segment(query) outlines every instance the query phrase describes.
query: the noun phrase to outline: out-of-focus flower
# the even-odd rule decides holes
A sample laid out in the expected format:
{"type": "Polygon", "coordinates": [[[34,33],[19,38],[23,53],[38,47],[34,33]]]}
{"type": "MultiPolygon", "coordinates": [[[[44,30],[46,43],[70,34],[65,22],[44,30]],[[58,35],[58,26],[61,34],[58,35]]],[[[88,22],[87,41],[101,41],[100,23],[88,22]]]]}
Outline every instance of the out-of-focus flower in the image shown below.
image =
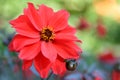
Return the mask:
{"type": "Polygon", "coordinates": [[[100,78],[102,77],[97,76],[97,78],[96,76],[94,80],[104,80],[100,78]]]}
{"type": "Polygon", "coordinates": [[[105,64],[102,65],[106,68],[104,69],[110,73],[107,74],[111,75],[110,79],[115,80],[119,80],[120,78],[120,65],[119,58],[114,56],[113,53],[114,52],[109,50],[104,52],[100,55],[99,56],[99,60],[105,64]],[[109,69],[110,69],[110,70],[109,71],[109,69]],[[112,71],[112,72],[111,73],[111,71],[112,71]]]}
{"type": "Polygon", "coordinates": [[[99,37],[105,37],[107,33],[107,31],[104,25],[100,23],[98,23],[97,28],[97,33],[99,37]]]}
{"type": "Polygon", "coordinates": [[[113,54],[113,51],[108,50],[106,51],[105,51],[101,53],[100,52],[99,59],[100,61],[105,63],[112,64],[116,62],[116,58],[113,54]]]}
{"type": "Polygon", "coordinates": [[[114,68],[112,72],[112,80],[120,80],[120,62],[117,62],[114,66],[114,68]]]}
{"type": "Polygon", "coordinates": [[[68,22],[69,14],[67,11],[63,10],[61,10],[57,12],[52,12],[54,11],[50,8],[44,5],[39,6],[39,9],[35,9],[34,5],[32,3],[28,3],[28,8],[25,8],[24,10],[24,14],[19,16],[17,19],[10,21],[10,23],[17,32],[17,33],[14,37],[9,46],[10,51],[15,51],[20,52],[18,57],[24,61],[23,65],[25,69],[30,67],[32,64],[33,61],[35,67],[39,73],[40,73],[41,77],[46,78],[48,74],[50,69],[52,69],[55,74],[60,74],[64,72],[64,66],[65,62],[60,60],[59,57],[63,59],[63,60],[71,58],[73,59],[77,59],[79,58],[79,54],[77,53],[81,53],[81,49],[74,43],[77,42],[82,42],[76,38],[74,34],[75,34],[76,30],[73,28],[69,26],[68,22]]]}
{"type": "Polygon", "coordinates": [[[116,71],[113,71],[112,74],[112,80],[120,80],[120,72],[116,71]]]}
{"type": "Polygon", "coordinates": [[[118,20],[120,20],[120,6],[117,2],[117,0],[95,0],[93,4],[97,13],[103,16],[107,16],[112,17],[118,20]]]}
{"type": "Polygon", "coordinates": [[[90,26],[90,25],[86,19],[82,18],[80,19],[80,23],[77,28],[80,30],[85,30],[89,28],[90,26]]]}

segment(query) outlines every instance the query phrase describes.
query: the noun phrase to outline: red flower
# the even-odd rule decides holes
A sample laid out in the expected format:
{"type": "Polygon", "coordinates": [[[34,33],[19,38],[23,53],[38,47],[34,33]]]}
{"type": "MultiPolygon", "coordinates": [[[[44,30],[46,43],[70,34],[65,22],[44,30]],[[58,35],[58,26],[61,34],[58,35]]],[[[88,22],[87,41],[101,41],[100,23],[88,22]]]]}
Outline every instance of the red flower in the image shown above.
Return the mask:
{"type": "Polygon", "coordinates": [[[100,23],[99,23],[97,27],[97,32],[100,37],[104,37],[106,35],[107,31],[104,25],[100,23]]]}
{"type": "Polygon", "coordinates": [[[115,63],[113,68],[112,75],[112,80],[120,80],[120,62],[118,61],[119,62],[115,63]]]}
{"type": "Polygon", "coordinates": [[[80,30],[84,30],[89,28],[90,26],[90,25],[87,21],[87,19],[86,21],[83,17],[81,20],[80,18],[80,24],[78,26],[79,31],[80,30]]]}
{"type": "Polygon", "coordinates": [[[76,38],[74,35],[76,31],[76,30],[68,25],[68,23],[69,13],[64,10],[61,10],[57,12],[52,12],[54,11],[50,8],[44,5],[42,5],[38,8],[40,9],[35,9],[34,5],[32,3],[28,3],[28,8],[24,9],[24,14],[19,16],[17,19],[10,21],[10,25],[11,23],[14,29],[15,27],[15,29],[17,33],[14,37],[10,44],[9,43],[9,48],[11,51],[15,51],[20,52],[18,57],[24,61],[23,65],[25,69],[30,67],[32,65],[32,61],[33,62],[37,70],[41,75],[43,77],[47,77],[47,75],[49,71],[50,68],[52,68],[54,73],[57,74],[62,73],[62,71],[64,71],[62,67],[64,63],[64,61],[61,61],[58,56],[59,56],[63,59],[74,58],[72,59],[77,59],[79,56],[78,52],[82,53],[81,52],[81,49],[74,43],[77,42],[82,42],[76,38]],[[60,68],[57,67],[59,66],[60,68]]]}
{"type": "Polygon", "coordinates": [[[95,77],[95,79],[93,80],[104,80],[100,77],[99,76],[95,77]]]}
{"type": "Polygon", "coordinates": [[[113,71],[112,74],[112,80],[120,80],[120,71],[113,71]]]}
{"type": "Polygon", "coordinates": [[[116,57],[114,56],[112,51],[106,51],[102,53],[99,55],[99,60],[106,63],[110,64],[114,64],[116,60],[116,57]]]}

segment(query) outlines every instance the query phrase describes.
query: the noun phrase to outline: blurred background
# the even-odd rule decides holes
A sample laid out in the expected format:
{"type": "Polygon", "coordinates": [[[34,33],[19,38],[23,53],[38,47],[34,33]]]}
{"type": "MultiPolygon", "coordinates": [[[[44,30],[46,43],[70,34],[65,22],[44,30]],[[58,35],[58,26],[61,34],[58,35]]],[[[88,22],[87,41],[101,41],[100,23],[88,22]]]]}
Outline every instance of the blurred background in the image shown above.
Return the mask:
{"type": "Polygon", "coordinates": [[[80,59],[77,61],[78,65],[75,71],[72,72],[68,71],[65,75],[61,77],[53,74],[54,75],[50,76],[48,80],[120,80],[120,0],[0,0],[0,80],[41,80],[41,79],[32,67],[31,70],[23,71],[21,68],[21,62],[18,58],[16,53],[10,52],[9,53],[8,47],[7,47],[12,38],[15,33],[15,30],[11,28],[11,26],[9,23],[9,21],[16,18],[21,14],[23,13],[23,9],[27,6],[27,2],[32,2],[37,8],[37,5],[44,4],[54,9],[54,11],[57,11],[61,9],[65,9],[66,10],[70,13],[69,24],[76,28],[77,32],[76,36],[81,40],[82,40],[82,45],[78,45],[83,49],[83,52],[80,59]]]}

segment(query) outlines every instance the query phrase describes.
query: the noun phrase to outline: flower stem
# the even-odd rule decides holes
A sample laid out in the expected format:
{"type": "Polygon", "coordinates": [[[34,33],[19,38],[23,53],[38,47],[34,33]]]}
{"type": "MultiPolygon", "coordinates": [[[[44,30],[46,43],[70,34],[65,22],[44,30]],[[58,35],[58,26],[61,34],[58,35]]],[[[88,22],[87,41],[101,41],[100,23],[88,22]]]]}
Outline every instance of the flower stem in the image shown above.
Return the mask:
{"type": "Polygon", "coordinates": [[[52,70],[49,75],[46,79],[41,78],[40,80],[50,80],[51,77],[53,73],[52,70]]]}
{"type": "Polygon", "coordinates": [[[53,74],[53,72],[51,71],[47,79],[45,80],[50,80],[50,79],[53,74]]]}

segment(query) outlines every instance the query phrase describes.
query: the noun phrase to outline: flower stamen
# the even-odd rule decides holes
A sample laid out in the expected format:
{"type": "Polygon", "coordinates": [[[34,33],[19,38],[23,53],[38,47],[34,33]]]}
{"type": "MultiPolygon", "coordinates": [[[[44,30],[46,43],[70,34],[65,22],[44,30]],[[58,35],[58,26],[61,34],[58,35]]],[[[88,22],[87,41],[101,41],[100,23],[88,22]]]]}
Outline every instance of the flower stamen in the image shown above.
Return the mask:
{"type": "Polygon", "coordinates": [[[41,36],[41,40],[43,40],[47,42],[54,39],[54,34],[52,29],[50,28],[43,28],[43,29],[40,34],[41,36]]]}

